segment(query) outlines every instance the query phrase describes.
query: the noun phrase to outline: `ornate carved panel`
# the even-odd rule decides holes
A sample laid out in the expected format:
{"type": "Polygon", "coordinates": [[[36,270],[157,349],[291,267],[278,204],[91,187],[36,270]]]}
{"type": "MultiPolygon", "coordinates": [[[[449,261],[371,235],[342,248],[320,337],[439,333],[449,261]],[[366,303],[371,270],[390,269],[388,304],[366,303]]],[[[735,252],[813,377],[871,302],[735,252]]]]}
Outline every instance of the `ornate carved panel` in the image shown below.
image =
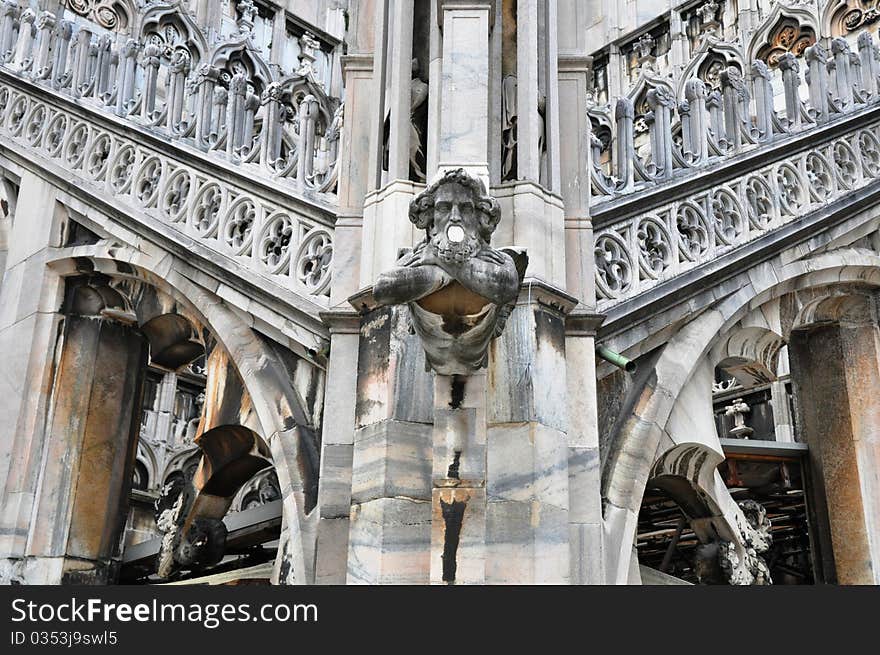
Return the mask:
{"type": "Polygon", "coordinates": [[[62,0],[62,4],[73,12],[88,19],[109,30],[117,31],[126,29],[130,23],[129,10],[124,3],[116,0],[62,0]]]}
{"type": "Polygon", "coordinates": [[[831,22],[832,36],[842,36],[868,28],[877,24],[880,19],[880,0],[850,0],[846,2],[838,1],[832,15],[831,22]]]}
{"type": "Polygon", "coordinates": [[[770,67],[775,67],[783,55],[790,52],[799,58],[808,47],[816,43],[815,31],[810,26],[803,26],[794,18],[783,16],[779,20],[769,34],[767,41],[757,50],[757,58],[766,62],[770,67]]]}

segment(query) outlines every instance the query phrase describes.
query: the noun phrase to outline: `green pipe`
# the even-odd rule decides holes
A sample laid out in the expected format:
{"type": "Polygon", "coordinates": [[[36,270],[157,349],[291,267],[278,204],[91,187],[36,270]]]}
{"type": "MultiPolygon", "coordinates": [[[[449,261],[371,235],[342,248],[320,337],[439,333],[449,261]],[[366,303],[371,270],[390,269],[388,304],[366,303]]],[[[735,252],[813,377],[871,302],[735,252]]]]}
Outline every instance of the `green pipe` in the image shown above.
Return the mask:
{"type": "Polygon", "coordinates": [[[637,364],[633,361],[616,352],[615,352],[601,345],[596,346],[596,353],[600,358],[629,373],[633,373],[637,368],[637,364]]]}

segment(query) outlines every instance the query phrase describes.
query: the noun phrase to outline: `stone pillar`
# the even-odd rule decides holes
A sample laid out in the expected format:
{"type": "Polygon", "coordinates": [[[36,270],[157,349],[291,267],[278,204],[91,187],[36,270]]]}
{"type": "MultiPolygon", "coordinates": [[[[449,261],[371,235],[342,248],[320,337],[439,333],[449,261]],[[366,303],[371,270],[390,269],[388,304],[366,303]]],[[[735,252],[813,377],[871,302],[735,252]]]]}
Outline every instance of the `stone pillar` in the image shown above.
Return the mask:
{"type": "Polygon", "coordinates": [[[584,4],[571,0],[559,2],[559,55],[558,60],[559,132],[566,137],[560,140],[559,165],[561,172],[560,190],[564,205],[565,227],[566,290],[591,307],[595,302],[594,244],[592,223],[590,219],[591,149],[590,137],[591,127],[588,115],[587,97],[591,62],[584,37],[588,16],[584,4]]]}
{"type": "Polygon", "coordinates": [[[429,64],[428,77],[429,81],[428,104],[428,127],[426,143],[426,179],[431,180],[436,175],[438,167],[441,105],[440,82],[442,71],[442,34],[439,27],[438,10],[438,3],[432,1],[430,19],[429,64]]]}
{"type": "Polygon", "coordinates": [[[348,584],[427,584],[430,580],[432,465],[433,380],[425,365],[425,355],[418,337],[410,333],[407,306],[376,308],[369,299],[353,298],[352,303],[361,310],[352,463],[351,501],[347,578],[348,584]]]}
{"type": "MultiPolygon", "coordinates": [[[[396,180],[393,175],[386,185],[383,179],[383,139],[387,100],[391,106],[392,127],[394,123],[393,93],[386,93],[389,75],[393,76],[392,29],[389,7],[390,0],[375,2],[374,34],[372,118],[370,122],[369,163],[366,196],[363,200],[363,227],[361,249],[359,289],[371,285],[378,274],[394,265],[401,249],[414,245],[414,231],[407,217],[409,202],[422,187],[408,181],[408,137],[404,161],[407,173],[396,180]]],[[[406,103],[405,126],[408,135],[409,123],[410,72],[404,87],[398,89],[399,94],[405,93],[406,103]]],[[[398,100],[402,101],[403,95],[397,95],[398,100]]]]}
{"type": "Polygon", "coordinates": [[[532,278],[527,278],[516,305],[501,336],[491,343],[487,385],[486,584],[567,584],[571,581],[569,540],[569,447],[566,433],[568,421],[564,315],[576,305],[574,299],[532,278]]]}
{"type": "Polygon", "coordinates": [[[555,193],[561,193],[562,180],[561,175],[560,140],[560,114],[558,54],[558,0],[545,0],[543,8],[545,31],[543,42],[543,62],[546,84],[545,99],[544,136],[546,152],[546,177],[542,182],[546,188],[555,193]]]}
{"type": "Polygon", "coordinates": [[[566,137],[560,140],[559,159],[561,172],[560,189],[563,198],[565,219],[565,275],[567,292],[579,299],[579,306],[566,319],[565,351],[568,410],[567,441],[568,451],[570,583],[575,584],[602,584],[604,580],[602,548],[601,472],[599,464],[595,355],[595,335],[602,318],[591,313],[595,305],[594,237],[590,211],[591,149],[587,99],[592,64],[586,34],[591,17],[585,4],[574,0],[560,0],[558,7],[558,46],[559,132],[566,137]]]}
{"type": "Polygon", "coordinates": [[[486,584],[486,485],[487,471],[486,372],[480,371],[468,376],[435,375],[433,451],[432,532],[430,571],[432,584],[486,584]]]}
{"type": "Polygon", "coordinates": [[[542,138],[541,121],[538,111],[539,88],[538,83],[538,0],[517,0],[517,92],[516,105],[517,175],[518,179],[539,182],[541,155],[539,144],[542,138]]]}
{"type": "Polygon", "coordinates": [[[28,559],[42,563],[43,583],[113,583],[118,563],[120,536],[125,521],[139,426],[143,375],[147,361],[148,346],[145,337],[135,328],[94,316],[67,316],[53,389],[41,483],[27,551],[28,559]]]}
{"type": "Polygon", "coordinates": [[[568,409],[568,429],[569,536],[571,584],[604,584],[604,569],[602,543],[601,471],[600,462],[597,402],[595,348],[596,331],[603,320],[602,316],[585,312],[578,308],[566,317],[565,347],[568,409]]]}
{"type": "MultiPolygon", "coordinates": [[[[373,98],[370,125],[370,155],[368,161],[368,174],[367,193],[378,189],[382,186],[384,122],[386,109],[387,68],[389,56],[389,8],[390,0],[379,0],[374,4],[373,23],[373,74],[372,78],[373,98]]],[[[361,7],[358,17],[365,16],[367,7],[361,7]]]]}
{"type": "Polygon", "coordinates": [[[318,505],[318,517],[315,577],[316,584],[346,584],[352,485],[352,463],[355,423],[360,320],[355,312],[333,311],[323,316],[324,322],[330,326],[331,344],[326,388],[333,391],[326,396],[322,431],[318,505]]]}
{"type": "Polygon", "coordinates": [[[331,307],[342,303],[359,288],[360,255],[364,198],[368,188],[368,171],[364,164],[370,157],[370,117],[375,100],[372,59],[369,54],[351,54],[343,57],[343,69],[346,82],[345,111],[340,150],[339,200],[340,208],[335,230],[333,284],[331,290],[331,307]]]}
{"type": "Polygon", "coordinates": [[[853,324],[821,325],[794,331],[789,342],[792,376],[796,391],[800,436],[810,445],[809,458],[815,492],[814,509],[820,521],[826,513],[830,544],[824,539],[823,530],[818,530],[817,564],[825,581],[843,584],[880,584],[880,481],[877,476],[877,464],[880,459],[880,367],[880,333],[875,312],[872,319],[853,324]]]}
{"type": "Polygon", "coordinates": [[[54,344],[58,334],[60,317],[57,312],[63,293],[63,283],[59,276],[45,265],[51,248],[60,246],[65,213],[57,211],[55,191],[51,184],[35,175],[26,173],[21,177],[15,212],[28,219],[13,221],[6,261],[6,268],[0,288],[0,350],[3,354],[3,373],[0,377],[0,558],[19,560],[24,556],[40,472],[45,423],[52,382],[54,344]]]}
{"type": "Polygon", "coordinates": [[[442,53],[442,77],[440,81],[440,124],[438,166],[441,170],[461,167],[481,178],[488,187],[488,148],[489,86],[489,30],[494,21],[494,2],[483,0],[439,0],[438,19],[443,34],[442,53]]]}
{"type": "Polygon", "coordinates": [[[388,172],[390,180],[400,179],[409,181],[410,155],[410,147],[412,59],[413,18],[414,4],[408,0],[394,0],[390,32],[391,54],[388,68],[391,79],[389,99],[390,119],[388,172]]]}

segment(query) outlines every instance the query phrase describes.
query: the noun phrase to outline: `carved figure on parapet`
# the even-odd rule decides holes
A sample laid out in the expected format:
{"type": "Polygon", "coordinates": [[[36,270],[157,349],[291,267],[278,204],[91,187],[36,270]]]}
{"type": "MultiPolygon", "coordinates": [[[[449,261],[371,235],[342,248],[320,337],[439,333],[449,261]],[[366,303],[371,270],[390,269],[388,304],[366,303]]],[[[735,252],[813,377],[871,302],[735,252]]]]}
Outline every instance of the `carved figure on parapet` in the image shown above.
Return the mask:
{"type": "Polygon", "coordinates": [[[227,531],[222,519],[210,517],[189,517],[196,498],[196,492],[190,479],[176,479],[165,485],[155,503],[156,526],[163,535],[158,556],[157,575],[161,578],[169,578],[176,572],[183,568],[199,569],[218,563],[224,555],[227,531]],[[191,522],[187,529],[183,529],[188,518],[191,522]]]}
{"type": "Polygon", "coordinates": [[[699,546],[695,553],[694,569],[701,584],[759,585],[773,585],[769,568],[763,556],[770,548],[772,543],[771,522],[764,507],[756,501],[746,500],[738,503],[746,520],[746,525],[741,525],[737,516],[741,547],[732,542],[721,539],[699,546]]]}
{"type": "Polygon", "coordinates": [[[501,217],[499,203],[488,194],[482,181],[459,168],[443,174],[411,203],[408,216],[415,226],[426,231],[425,239],[399,259],[395,268],[380,275],[373,289],[374,298],[381,305],[408,304],[414,329],[421,339],[429,367],[442,375],[466,375],[486,365],[489,342],[500,334],[515,303],[529,261],[524,251],[511,248],[495,249],[489,243],[501,217]]]}

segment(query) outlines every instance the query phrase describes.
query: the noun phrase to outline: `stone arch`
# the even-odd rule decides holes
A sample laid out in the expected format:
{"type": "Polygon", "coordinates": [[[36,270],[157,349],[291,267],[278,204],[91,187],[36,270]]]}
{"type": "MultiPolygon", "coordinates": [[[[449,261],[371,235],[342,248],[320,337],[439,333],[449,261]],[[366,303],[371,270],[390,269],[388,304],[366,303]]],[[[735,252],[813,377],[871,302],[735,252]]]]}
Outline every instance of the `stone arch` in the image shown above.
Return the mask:
{"type": "MultiPolygon", "coordinates": [[[[146,43],[153,42],[164,50],[180,47],[186,47],[189,52],[193,69],[206,58],[209,47],[204,35],[189,14],[183,11],[174,3],[154,3],[143,15],[140,19],[138,29],[139,41],[146,43]],[[165,31],[168,26],[172,26],[174,33],[165,31]]],[[[163,56],[170,60],[170,53],[162,52],[163,56]]]]}
{"type": "Polygon", "coordinates": [[[177,370],[193,362],[205,352],[205,348],[195,327],[185,318],[177,314],[168,313],[157,316],[141,324],[141,329],[146,335],[150,343],[151,349],[150,357],[153,363],[170,370],[177,370]]]}
{"type": "Polygon", "coordinates": [[[192,448],[178,453],[171,458],[166,465],[164,471],[161,472],[161,482],[163,485],[167,484],[171,475],[178,472],[183,473],[191,463],[190,460],[194,458],[198,460],[200,453],[197,447],[192,448]]]}
{"type": "Polygon", "coordinates": [[[773,4],[771,11],[754,33],[746,50],[746,61],[762,60],[775,67],[774,53],[792,52],[799,57],[805,48],[815,42],[819,32],[819,26],[813,13],[808,9],[796,7],[789,7],[778,2],[773,4]]]}
{"type": "Polygon", "coordinates": [[[240,489],[232,503],[232,511],[239,511],[245,510],[252,504],[258,506],[276,499],[281,496],[278,488],[277,475],[273,467],[261,471],[252,478],[240,489]]]}
{"type": "Polygon", "coordinates": [[[662,490],[680,506],[690,520],[707,519],[722,513],[719,503],[715,498],[714,483],[715,470],[724,458],[723,454],[702,443],[685,442],[673,446],[657,458],[650,472],[647,486],[653,486],[662,490]]]}
{"type": "Polygon", "coordinates": [[[674,97],[675,91],[670,80],[650,72],[643,70],[636,81],[627,94],[633,105],[635,120],[634,126],[636,137],[636,148],[640,155],[648,155],[646,136],[649,130],[644,118],[649,111],[647,98],[650,91],[661,87],[666,90],[674,97]]]}
{"type": "Polygon", "coordinates": [[[70,11],[91,21],[104,29],[122,34],[131,34],[137,15],[137,8],[133,0],[70,0],[64,5],[70,11]]]}
{"type": "Polygon", "coordinates": [[[311,583],[314,578],[311,541],[314,537],[311,527],[314,516],[308,516],[317,503],[318,458],[313,425],[304,400],[293,386],[288,364],[281,353],[254,332],[236,312],[174,268],[170,257],[157,261],[148,254],[123,246],[113,246],[111,256],[107,246],[78,246],[72,258],[69,253],[47,263],[63,278],[81,274],[86,264],[92,272],[148,284],[171,296],[214,335],[229,357],[249,393],[254,417],[260,433],[268,446],[278,474],[283,502],[283,517],[291,536],[283,552],[285,580],[295,583],[311,583]]]}
{"type": "Polygon", "coordinates": [[[603,477],[606,529],[613,537],[610,543],[620,544],[620,549],[607,551],[609,581],[625,583],[635,528],[635,520],[645,487],[658,450],[667,434],[666,426],[679,395],[714,344],[751,310],[792,291],[851,283],[866,287],[880,287],[880,256],[867,250],[847,248],[818,255],[781,266],[773,280],[757,280],[720,302],[716,308],[706,311],[680,329],[666,344],[633,407],[619,423],[614,450],[609,456],[603,477]]]}
{"type": "Polygon", "coordinates": [[[870,320],[871,306],[870,300],[867,294],[860,293],[861,289],[856,285],[845,289],[835,288],[824,288],[814,290],[807,298],[799,297],[800,307],[792,325],[792,329],[799,329],[816,324],[838,322],[860,324],[870,320]]]}
{"type": "Polygon", "coordinates": [[[701,545],[693,555],[704,561],[693,564],[698,568],[704,568],[708,561],[700,551],[706,547],[714,560],[720,548],[727,549],[736,554],[735,562],[742,562],[746,559],[749,541],[754,541],[756,536],[740,505],[733,500],[717,470],[718,465],[725,459],[721,449],[703,443],[682,441],[664,451],[656,460],[649,473],[645,488],[656,490],[678,506],[701,545]]]}
{"type": "Polygon", "coordinates": [[[210,64],[221,71],[221,82],[227,84],[235,73],[237,68],[243,67],[245,75],[254,88],[256,95],[260,94],[277,78],[266,63],[253,48],[248,40],[244,39],[222,43],[215,49],[210,58],[210,64]]]}
{"type": "Polygon", "coordinates": [[[838,37],[853,38],[863,30],[876,31],[879,25],[877,15],[873,12],[869,11],[872,7],[871,3],[854,0],[831,0],[825,4],[821,17],[822,36],[832,38],[838,37]]]}
{"type": "Polygon", "coordinates": [[[729,331],[713,348],[710,356],[713,364],[723,369],[738,380],[740,384],[747,388],[754,385],[775,380],[778,367],[779,353],[784,344],[783,336],[766,327],[740,325],[737,329],[729,331]]]}
{"type": "Polygon", "coordinates": [[[146,473],[145,488],[150,488],[155,484],[159,474],[156,457],[150,445],[139,440],[137,451],[136,461],[142,463],[146,473]]]}
{"type": "Polygon", "coordinates": [[[703,41],[693,54],[690,61],[683,70],[678,80],[676,92],[676,98],[683,99],[685,95],[685,86],[687,81],[696,77],[702,80],[710,91],[719,88],[720,79],[717,84],[710,80],[711,75],[709,69],[717,62],[723,70],[732,65],[744,74],[746,69],[741,52],[735,45],[712,39],[703,41]]]}

